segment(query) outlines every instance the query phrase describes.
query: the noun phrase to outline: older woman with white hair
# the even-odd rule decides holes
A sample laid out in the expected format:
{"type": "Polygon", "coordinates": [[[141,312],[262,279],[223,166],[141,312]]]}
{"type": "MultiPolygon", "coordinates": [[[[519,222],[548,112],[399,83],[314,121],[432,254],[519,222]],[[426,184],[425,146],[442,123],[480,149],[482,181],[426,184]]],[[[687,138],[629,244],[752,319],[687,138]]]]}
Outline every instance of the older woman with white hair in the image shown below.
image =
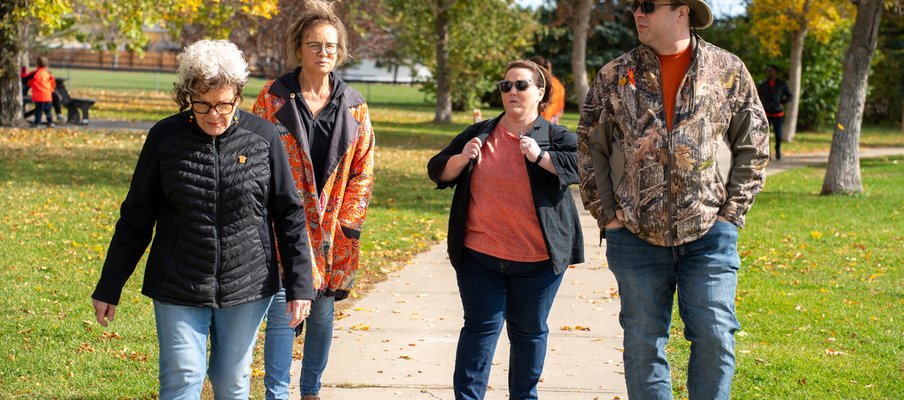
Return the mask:
{"type": "Polygon", "coordinates": [[[312,255],[307,238],[305,217],[282,143],[273,124],[238,109],[249,72],[241,52],[231,42],[202,40],[187,47],[179,57],[178,79],[171,94],[181,111],[157,123],[150,131],[141,152],[111,243],[99,282],[92,296],[97,321],[104,326],[113,320],[123,287],[150,243],[152,247],[146,263],[142,293],[153,299],[160,352],[159,361],[160,399],[199,399],[205,375],[209,375],[215,399],[248,399],[251,358],[257,332],[275,294],[281,287],[275,243],[278,239],[286,293],[288,324],[297,327],[309,312],[314,293],[312,282],[312,255]]]}

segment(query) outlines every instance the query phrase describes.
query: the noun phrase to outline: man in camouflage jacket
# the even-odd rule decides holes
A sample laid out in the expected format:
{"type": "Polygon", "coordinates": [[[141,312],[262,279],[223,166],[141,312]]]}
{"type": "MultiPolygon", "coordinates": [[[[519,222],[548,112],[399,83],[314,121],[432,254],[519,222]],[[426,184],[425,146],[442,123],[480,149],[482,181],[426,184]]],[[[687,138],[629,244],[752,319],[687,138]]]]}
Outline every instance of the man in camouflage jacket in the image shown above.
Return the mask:
{"type": "Polygon", "coordinates": [[[607,243],[607,261],[618,282],[621,298],[620,322],[625,331],[625,374],[630,399],[671,399],[671,380],[664,347],[668,339],[674,292],[678,290],[679,312],[686,326],[685,338],[692,342],[687,387],[691,399],[728,399],[734,369],[733,334],[740,326],[733,310],[738,268],[737,235],[756,194],[763,188],[769,153],[767,121],[753,81],[743,62],[736,56],[702,40],[690,28],[704,29],[711,24],[712,14],[703,0],[684,0],[680,3],[634,4],[634,16],[641,45],[604,66],[597,75],[584,102],[577,132],[581,193],[585,208],[596,218],[607,243]],[[733,162],[721,166],[716,157],[720,145],[729,147],[733,162]],[[669,93],[665,62],[675,78],[669,93]],[[687,58],[684,65],[671,62],[684,54],[687,58]],[[727,169],[727,182],[720,176],[720,169],[727,169]]]}

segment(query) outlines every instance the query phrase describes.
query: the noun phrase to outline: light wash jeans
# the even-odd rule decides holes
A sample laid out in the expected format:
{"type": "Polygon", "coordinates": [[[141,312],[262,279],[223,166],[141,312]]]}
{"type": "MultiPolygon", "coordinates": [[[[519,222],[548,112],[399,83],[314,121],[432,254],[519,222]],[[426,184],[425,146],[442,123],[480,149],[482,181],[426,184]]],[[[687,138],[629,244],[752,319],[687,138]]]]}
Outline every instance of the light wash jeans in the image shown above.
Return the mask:
{"type": "Polygon", "coordinates": [[[669,335],[674,295],[677,288],[679,314],[685,324],[684,337],[691,342],[687,387],[690,399],[729,399],[731,384],[735,368],[734,345],[734,332],[740,328],[735,312],[734,304],[740,260],[737,251],[738,229],[730,222],[718,221],[702,238],[686,244],[670,247],[655,246],[640,239],[625,228],[606,229],[606,253],[609,265],[617,280],[621,299],[620,323],[624,330],[624,351],[625,373],[629,399],[636,400],[672,398],[670,371],[665,348],[669,335]]]}
{"type": "Polygon", "coordinates": [[[234,399],[249,399],[252,354],[258,330],[271,300],[272,296],[235,306],[223,308],[181,306],[153,300],[159,347],[159,364],[160,398],[169,400],[200,399],[205,375],[209,376],[215,398],[219,400],[234,399]],[[209,365],[207,347],[210,339],[210,354],[209,365]]]}
{"type": "MultiPolygon", "coordinates": [[[[285,292],[282,290],[276,294],[267,314],[267,322],[265,330],[265,378],[266,400],[280,400],[289,399],[290,372],[295,334],[293,328],[288,327],[289,319],[286,315],[286,307],[285,292]]],[[[305,332],[300,387],[301,395],[318,395],[321,387],[321,378],[327,365],[333,330],[335,297],[322,297],[312,303],[311,314],[304,320],[305,332]]]]}

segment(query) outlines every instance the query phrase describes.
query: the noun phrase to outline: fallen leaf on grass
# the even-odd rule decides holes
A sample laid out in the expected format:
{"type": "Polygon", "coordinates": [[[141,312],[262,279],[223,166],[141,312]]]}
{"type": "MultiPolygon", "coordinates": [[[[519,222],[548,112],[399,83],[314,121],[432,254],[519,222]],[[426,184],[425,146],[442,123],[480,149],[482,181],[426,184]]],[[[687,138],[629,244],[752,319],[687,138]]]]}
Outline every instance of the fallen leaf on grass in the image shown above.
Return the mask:
{"type": "Polygon", "coordinates": [[[77,351],[79,353],[90,353],[94,352],[94,350],[92,346],[88,343],[87,342],[83,342],[78,346],[77,351]]]}
{"type": "Polygon", "coordinates": [[[832,349],[833,348],[828,348],[825,350],[825,354],[829,356],[836,356],[845,355],[846,353],[832,349]]]}
{"type": "Polygon", "coordinates": [[[124,360],[128,359],[128,360],[144,362],[148,361],[148,355],[134,351],[129,352],[126,348],[114,353],[114,357],[124,360]]]}

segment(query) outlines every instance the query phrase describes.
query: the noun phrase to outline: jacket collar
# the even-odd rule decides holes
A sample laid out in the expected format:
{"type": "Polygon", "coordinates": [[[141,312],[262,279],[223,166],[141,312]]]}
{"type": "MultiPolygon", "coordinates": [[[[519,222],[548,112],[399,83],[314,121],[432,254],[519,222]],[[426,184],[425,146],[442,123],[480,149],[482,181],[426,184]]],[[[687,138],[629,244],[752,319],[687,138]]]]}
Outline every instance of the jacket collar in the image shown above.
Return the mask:
{"type": "MultiPolygon", "coordinates": [[[[700,37],[696,33],[692,33],[689,46],[692,48],[691,61],[691,65],[694,65],[698,57],[702,56],[702,48],[705,48],[706,42],[700,37]]],[[[652,48],[645,44],[641,44],[638,48],[640,56],[649,59],[656,59],[658,63],[658,57],[652,48]]]]}
{"type": "MultiPolygon", "coordinates": [[[[330,137],[330,147],[324,175],[314,178],[321,182],[325,181],[331,175],[350,146],[354,141],[360,124],[349,111],[350,107],[358,105],[359,101],[364,102],[359,97],[351,96],[352,91],[348,85],[335,74],[331,73],[331,77],[333,84],[333,96],[332,100],[338,104],[338,109],[336,115],[336,123],[333,133],[330,137]]],[[[306,157],[310,159],[311,146],[301,118],[301,111],[295,98],[300,96],[297,78],[301,68],[296,68],[295,70],[275,80],[267,93],[285,99],[283,106],[275,112],[274,116],[288,131],[296,140],[306,157]]]]}

